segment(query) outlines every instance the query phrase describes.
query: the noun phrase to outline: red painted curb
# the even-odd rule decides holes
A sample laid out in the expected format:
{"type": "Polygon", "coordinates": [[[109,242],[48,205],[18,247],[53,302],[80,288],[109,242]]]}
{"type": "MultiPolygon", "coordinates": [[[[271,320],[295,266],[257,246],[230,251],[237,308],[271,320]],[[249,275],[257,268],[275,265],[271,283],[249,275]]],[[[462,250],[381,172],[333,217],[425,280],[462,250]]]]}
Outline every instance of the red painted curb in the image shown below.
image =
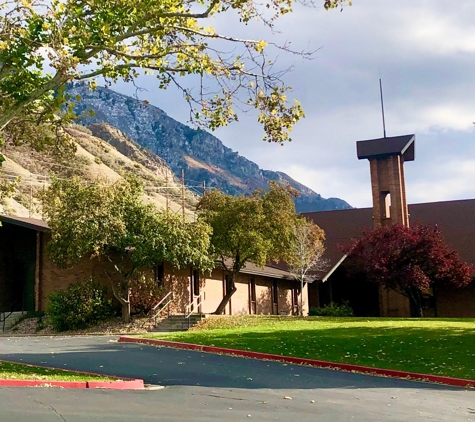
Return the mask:
{"type": "Polygon", "coordinates": [[[465,388],[475,388],[475,380],[471,380],[441,376],[378,368],[310,359],[277,355],[210,346],[144,338],[136,338],[121,336],[118,342],[129,343],[136,343],[157,346],[190,350],[210,353],[231,355],[233,356],[290,363],[315,367],[333,369],[356,373],[361,373],[369,375],[397,378],[414,381],[418,381],[434,383],[465,388]]]}
{"type": "Polygon", "coordinates": [[[87,382],[87,388],[99,388],[121,390],[135,390],[144,389],[144,381],[141,379],[132,379],[134,380],[118,381],[91,381],[87,382]]]}
{"type": "Polygon", "coordinates": [[[116,380],[118,381],[90,381],[86,382],[64,381],[33,380],[20,380],[0,379],[0,386],[11,387],[54,387],[72,389],[99,388],[103,389],[126,390],[133,390],[144,389],[144,382],[140,379],[124,381],[116,380]]]}
{"type": "Polygon", "coordinates": [[[136,379],[120,377],[112,375],[107,375],[90,372],[43,366],[41,365],[34,365],[20,362],[0,360],[0,362],[11,363],[17,363],[25,366],[42,368],[74,373],[81,375],[86,375],[111,378],[115,380],[111,381],[86,381],[82,382],[72,381],[60,381],[38,380],[22,380],[0,379],[0,386],[21,387],[41,387],[76,388],[99,388],[120,390],[131,389],[135,390],[140,389],[144,389],[144,381],[141,379],[136,379]]]}
{"type": "Polygon", "coordinates": [[[87,382],[76,382],[39,380],[18,380],[2,379],[0,382],[0,386],[13,387],[52,387],[67,388],[71,389],[73,388],[77,389],[82,388],[87,388],[87,382]]]}

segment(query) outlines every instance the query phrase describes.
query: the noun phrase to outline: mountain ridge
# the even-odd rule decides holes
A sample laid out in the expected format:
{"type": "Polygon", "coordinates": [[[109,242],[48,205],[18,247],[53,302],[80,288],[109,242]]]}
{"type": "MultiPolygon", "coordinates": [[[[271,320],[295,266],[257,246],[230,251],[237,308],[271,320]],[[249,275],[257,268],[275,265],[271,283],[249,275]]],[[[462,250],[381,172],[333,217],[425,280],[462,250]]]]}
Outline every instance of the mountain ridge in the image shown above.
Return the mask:
{"type": "Polygon", "coordinates": [[[136,142],[165,160],[177,177],[181,177],[181,169],[185,170],[186,182],[189,186],[204,182],[208,188],[217,188],[226,193],[234,195],[248,194],[257,189],[266,189],[270,180],[288,183],[299,192],[299,196],[295,201],[298,212],[302,212],[352,208],[347,202],[339,198],[324,198],[319,194],[282,172],[262,169],[255,163],[226,146],[215,136],[205,131],[192,128],[173,119],[164,111],[157,107],[108,89],[100,87],[91,92],[84,84],[69,85],[68,92],[74,97],[78,95],[82,98],[76,103],[75,112],[82,115],[80,122],[90,127],[94,135],[101,138],[100,133],[94,131],[94,124],[105,123],[116,128],[136,142]],[[94,117],[82,112],[94,110],[94,117]]]}

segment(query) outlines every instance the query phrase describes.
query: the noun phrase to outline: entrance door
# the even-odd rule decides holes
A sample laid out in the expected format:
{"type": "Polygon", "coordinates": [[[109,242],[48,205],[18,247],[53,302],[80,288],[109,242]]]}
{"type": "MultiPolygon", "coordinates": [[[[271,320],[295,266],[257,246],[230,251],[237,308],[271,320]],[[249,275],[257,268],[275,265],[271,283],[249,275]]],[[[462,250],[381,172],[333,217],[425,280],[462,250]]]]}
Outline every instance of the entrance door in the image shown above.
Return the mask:
{"type": "Polygon", "coordinates": [[[34,293],[35,283],[36,255],[36,231],[4,222],[1,228],[2,244],[2,253],[4,261],[3,288],[5,297],[2,299],[1,304],[4,309],[0,309],[0,311],[35,311],[35,297],[34,293]]]}

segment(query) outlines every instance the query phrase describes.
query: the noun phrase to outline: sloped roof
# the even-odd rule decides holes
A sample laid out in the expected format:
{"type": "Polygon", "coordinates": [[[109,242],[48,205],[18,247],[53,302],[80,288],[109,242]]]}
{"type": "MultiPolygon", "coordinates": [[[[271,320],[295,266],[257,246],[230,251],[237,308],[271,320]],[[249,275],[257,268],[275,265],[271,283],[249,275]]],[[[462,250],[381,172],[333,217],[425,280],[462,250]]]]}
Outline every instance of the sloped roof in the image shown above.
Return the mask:
{"type": "Polygon", "coordinates": [[[18,226],[43,232],[49,231],[50,230],[46,222],[42,220],[37,219],[20,217],[12,216],[0,215],[0,221],[6,223],[18,226]]]}
{"type": "Polygon", "coordinates": [[[405,161],[413,161],[415,157],[415,135],[413,134],[400,136],[381,138],[356,142],[358,159],[382,158],[384,157],[398,155],[402,155],[405,161]]]}
{"type": "MultiPolygon", "coordinates": [[[[244,268],[240,272],[240,273],[252,275],[263,276],[267,277],[280,279],[295,280],[292,275],[287,269],[286,263],[282,263],[276,264],[277,263],[268,264],[261,268],[247,261],[244,268]]],[[[232,266],[232,260],[228,259],[225,262],[227,266],[232,266]]]]}
{"type": "MultiPolygon", "coordinates": [[[[263,269],[253,264],[248,262],[240,272],[244,274],[263,276],[280,279],[294,280],[292,276],[285,266],[281,266],[277,264],[266,265],[263,269]]],[[[49,231],[50,229],[46,222],[38,219],[26,218],[21,217],[0,215],[0,221],[38,231],[45,232],[49,231]]],[[[230,263],[229,259],[226,263],[230,263]]]]}
{"type": "MultiPolygon", "coordinates": [[[[409,205],[410,224],[437,224],[447,244],[458,252],[462,260],[475,265],[475,199],[469,200],[463,200],[413,204],[409,205]]],[[[325,256],[330,262],[330,269],[344,256],[338,247],[348,242],[353,238],[359,237],[363,229],[373,227],[372,208],[364,208],[360,209],[354,209],[306,213],[302,215],[312,220],[326,232],[326,247],[325,256]]],[[[326,274],[318,274],[320,279],[326,274]]]]}

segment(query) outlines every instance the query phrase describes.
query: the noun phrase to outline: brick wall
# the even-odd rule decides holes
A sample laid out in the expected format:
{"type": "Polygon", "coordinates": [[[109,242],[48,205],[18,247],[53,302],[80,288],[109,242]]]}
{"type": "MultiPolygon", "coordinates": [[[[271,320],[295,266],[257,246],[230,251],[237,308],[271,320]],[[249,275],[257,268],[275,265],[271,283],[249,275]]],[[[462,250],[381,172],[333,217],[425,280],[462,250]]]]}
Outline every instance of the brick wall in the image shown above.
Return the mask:
{"type": "MultiPolygon", "coordinates": [[[[72,268],[64,269],[58,267],[50,261],[45,251],[45,246],[50,239],[50,234],[43,234],[42,239],[42,251],[39,277],[41,281],[38,292],[39,300],[39,310],[46,310],[48,302],[48,296],[58,290],[64,290],[72,283],[80,281],[93,276],[108,288],[110,297],[113,297],[111,287],[110,280],[106,275],[106,270],[116,284],[121,278],[108,260],[84,258],[72,268]]],[[[190,268],[179,270],[174,269],[170,264],[165,263],[164,270],[164,287],[166,292],[173,291],[173,301],[170,307],[171,314],[183,314],[187,305],[197,296],[192,293],[191,277],[192,273],[190,268]]],[[[205,298],[201,309],[203,313],[213,313],[223,298],[223,284],[224,275],[222,269],[216,269],[210,274],[200,274],[200,293],[204,293],[205,298]]],[[[236,291],[226,309],[226,314],[248,314],[250,308],[249,285],[251,276],[241,273],[236,280],[236,291]]],[[[271,288],[273,280],[267,277],[253,276],[256,283],[256,309],[258,314],[272,314],[271,288]]],[[[278,290],[279,311],[284,311],[288,314],[292,314],[292,287],[295,283],[283,280],[277,280],[278,290]]],[[[154,273],[153,268],[146,272],[151,278],[154,273]]],[[[303,295],[306,299],[306,289],[303,295]]]]}
{"type": "Polygon", "coordinates": [[[240,274],[236,281],[236,286],[237,290],[232,297],[231,301],[232,305],[230,314],[234,315],[238,315],[249,314],[249,289],[250,277],[244,274],[240,274]]]}
{"type": "Polygon", "coordinates": [[[223,271],[220,269],[215,269],[210,276],[206,277],[204,285],[201,290],[205,292],[205,302],[203,303],[202,312],[205,313],[213,313],[216,309],[223,298],[223,271]]]}
{"type": "Polygon", "coordinates": [[[48,303],[48,296],[55,291],[66,289],[71,283],[77,282],[88,278],[92,276],[108,288],[109,297],[113,296],[109,279],[105,275],[106,270],[116,283],[120,278],[113,266],[109,261],[96,259],[84,258],[74,267],[65,269],[60,268],[51,262],[47,255],[45,247],[50,239],[49,233],[44,233],[41,240],[40,271],[39,276],[41,280],[38,293],[39,299],[38,309],[42,311],[46,310],[48,303]]]}
{"type": "Polygon", "coordinates": [[[385,317],[410,317],[411,315],[410,304],[409,299],[402,295],[396,292],[380,287],[379,294],[380,292],[380,316],[385,317]]]}
{"type": "Polygon", "coordinates": [[[256,308],[257,314],[261,314],[268,315],[272,314],[272,303],[271,290],[272,282],[262,277],[255,277],[256,283],[256,308]]]}
{"type": "Polygon", "coordinates": [[[409,221],[406,194],[403,157],[399,156],[392,156],[384,158],[377,158],[370,159],[371,187],[372,187],[374,227],[376,228],[387,225],[398,224],[408,225],[409,221]],[[386,209],[384,192],[389,192],[391,200],[390,217],[386,219],[386,209]]]}
{"type": "Polygon", "coordinates": [[[438,317],[475,318],[475,282],[473,282],[465,288],[459,289],[454,289],[446,287],[438,287],[435,293],[437,312],[438,317]]]}

